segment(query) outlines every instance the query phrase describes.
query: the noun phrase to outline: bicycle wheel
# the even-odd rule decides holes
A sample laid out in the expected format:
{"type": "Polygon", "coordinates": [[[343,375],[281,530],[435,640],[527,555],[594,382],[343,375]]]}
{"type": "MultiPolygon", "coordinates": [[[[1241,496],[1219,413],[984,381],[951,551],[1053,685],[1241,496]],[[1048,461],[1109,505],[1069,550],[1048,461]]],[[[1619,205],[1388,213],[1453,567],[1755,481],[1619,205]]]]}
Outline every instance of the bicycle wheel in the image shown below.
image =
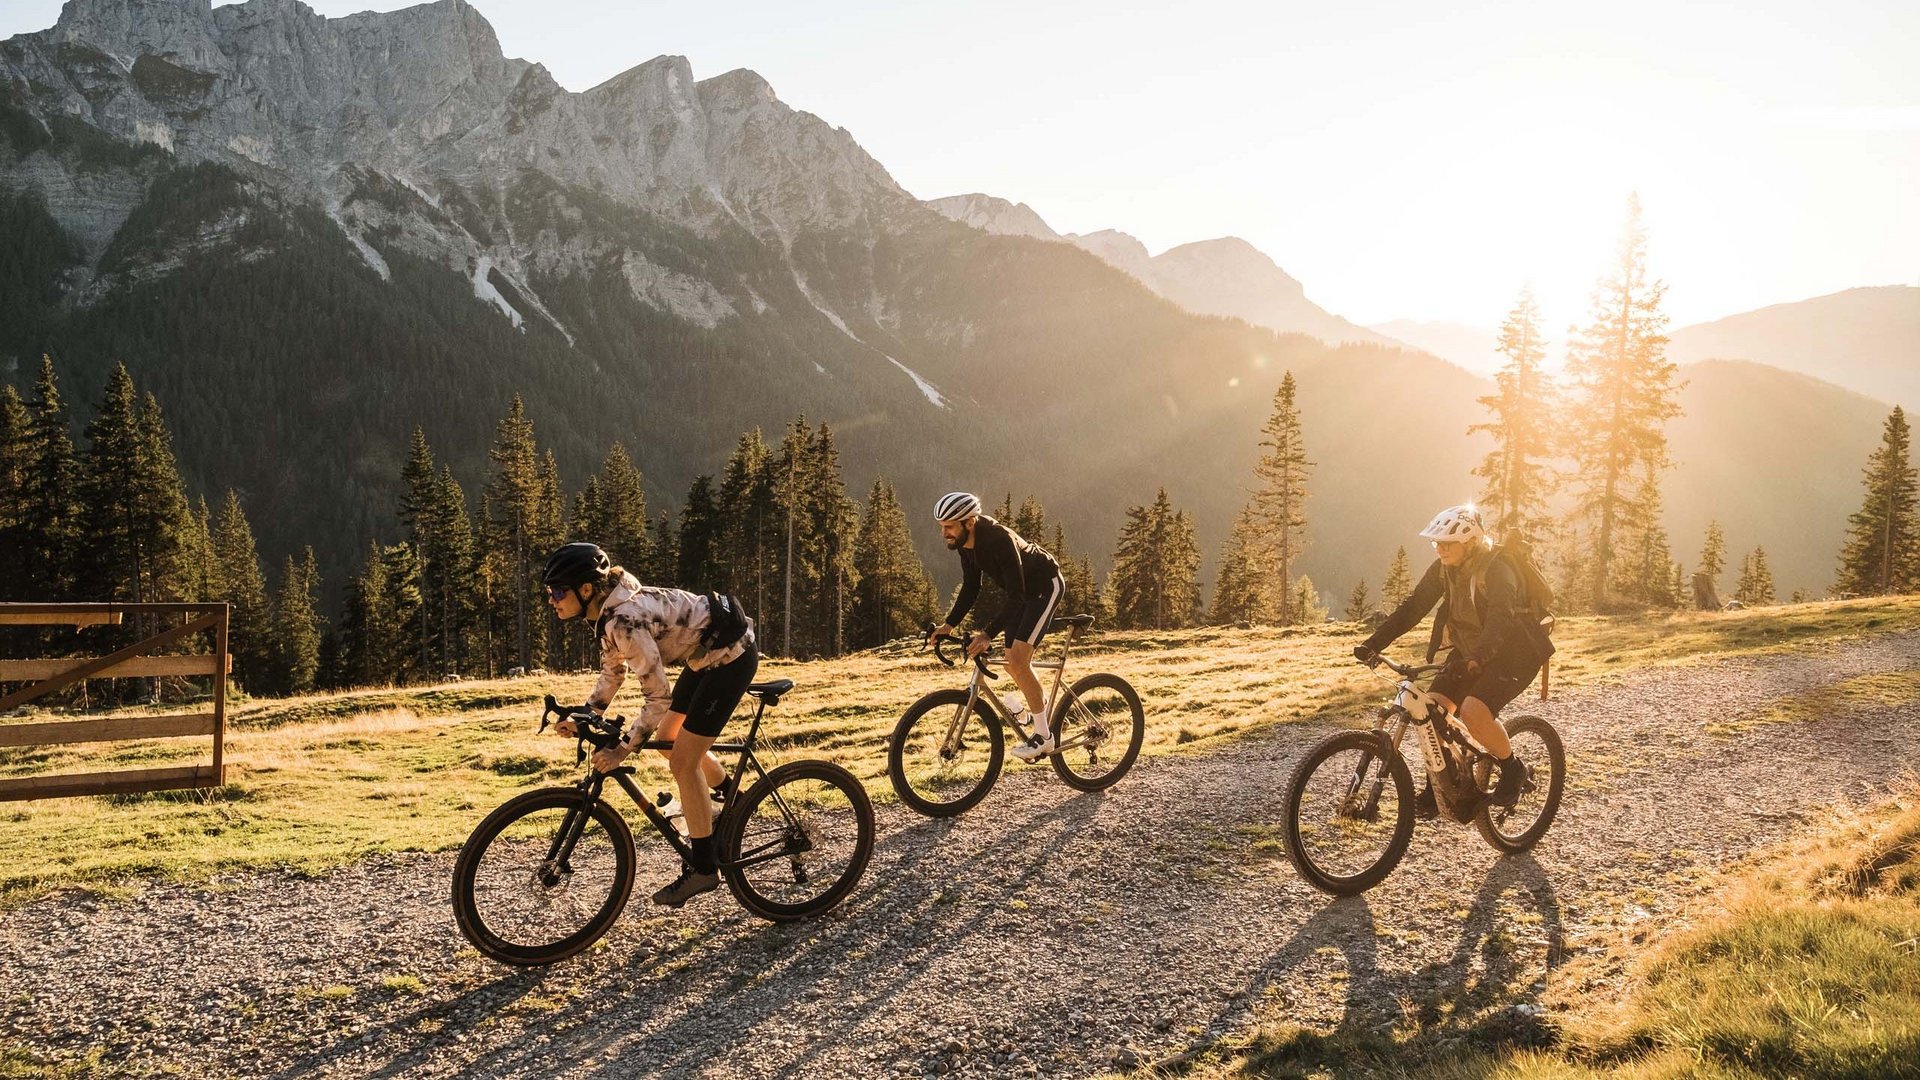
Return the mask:
{"type": "Polygon", "coordinates": [[[1397,752],[1384,753],[1383,737],[1375,732],[1354,731],[1337,734],[1316,745],[1297,767],[1289,783],[1285,803],[1285,837],[1290,858],[1303,877],[1320,890],[1339,896],[1353,896],[1379,883],[1396,867],[1408,848],[1414,827],[1413,781],[1406,763],[1397,752]],[[1390,778],[1376,798],[1372,793],[1376,782],[1390,778]],[[1382,766],[1390,776],[1380,777],[1382,766]]]}
{"type": "Polygon", "coordinates": [[[848,771],[827,761],[809,760],[782,764],[757,783],[723,815],[718,851],[721,868],[736,899],[751,913],[772,921],[790,921],[827,910],[839,902],[856,886],[868,864],[875,838],[874,814],[864,786],[848,771]]]}
{"type": "Polygon", "coordinates": [[[1005,737],[998,719],[983,702],[976,701],[972,716],[966,715],[967,690],[951,689],[932,693],[914,703],[897,723],[888,745],[888,777],[900,801],[923,815],[950,818],[972,808],[988,793],[1004,765],[1005,737]]]}
{"type": "Polygon", "coordinates": [[[1545,719],[1531,715],[1513,718],[1504,723],[1515,756],[1526,770],[1520,796],[1512,808],[1486,807],[1475,819],[1476,828],[1489,844],[1505,853],[1519,853],[1531,849],[1549,829],[1564,792],[1565,770],[1564,748],[1556,731],[1545,719]]]}
{"type": "Polygon", "coordinates": [[[483,954],[510,965],[537,966],[565,959],[588,947],[610,928],[626,904],[633,884],[635,855],[631,833],[622,816],[604,800],[587,801],[577,788],[548,788],[520,794],[489,814],[474,830],[456,860],[451,891],[456,920],[463,935],[483,954]]]}
{"type": "Polygon", "coordinates": [[[1062,696],[1051,716],[1052,729],[1063,748],[1049,759],[1061,781],[1081,791],[1100,791],[1117,782],[1136,760],[1144,739],[1144,713],[1137,692],[1120,676],[1102,673],[1079,679],[1062,696]]]}

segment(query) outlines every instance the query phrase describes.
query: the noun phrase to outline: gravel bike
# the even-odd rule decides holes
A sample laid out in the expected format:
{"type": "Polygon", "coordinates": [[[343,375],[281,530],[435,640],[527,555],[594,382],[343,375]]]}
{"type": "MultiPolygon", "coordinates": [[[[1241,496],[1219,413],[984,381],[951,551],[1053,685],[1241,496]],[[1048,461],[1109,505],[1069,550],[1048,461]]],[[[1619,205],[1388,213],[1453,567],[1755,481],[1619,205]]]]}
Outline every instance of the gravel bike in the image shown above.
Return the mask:
{"type": "MultiPolygon", "coordinates": [[[[971,809],[989,792],[1002,770],[1008,735],[1025,742],[1029,732],[990,690],[991,666],[1004,666],[1004,657],[975,656],[967,687],[937,691],[917,700],[899,720],[889,740],[887,774],[902,803],[929,817],[951,817],[971,809]]],[[[1071,647],[1095,618],[1084,614],[1053,619],[1049,631],[1065,628],[1058,660],[1033,663],[1033,668],[1055,672],[1044,706],[1059,746],[1048,758],[1060,780],[1081,791],[1101,791],[1117,782],[1136,760],[1144,739],[1144,714],[1139,696],[1127,681],[1109,672],[1089,675],[1061,688],[1071,647]]],[[[936,657],[949,668],[957,662],[944,651],[949,642],[965,646],[962,636],[944,634],[932,642],[936,657]]]]}
{"type": "MultiPolygon", "coordinates": [[[[511,965],[538,966],[566,959],[593,945],[617,920],[639,875],[669,879],[692,856],[690,844],[635,783],[633,766],[623,765],[606,774],[592,768],[573,786],[536,789],[514,797],[483,819],[463,846],[455,865],[451,895],[459,930],[483,954],[511,965]],[[602,793],[609,778],[627,793],[665,842],[641,851],[623,815],[602,793]]],[[[715,820],[717,864],[736,900],[752,914],[773,921],[790,921],[829,910],[849,894],[864,874],[876,837],[873,810],[862,782],[838,765],[819,760],[792,761],[767,771],[754,752],[763,713],[794,687],[788,679],[749,685],[759,705],[744,739],[713,744],[713,752],[738,754],[731,776],[733,793],[715,820]]],[[[565,711],[548,695],[540,730],[556,719],[573,719],[578,735],[575,764],[619,742],[625,720],[565,711]]],[[[672,740],[648,740],[640,749],[671,750],[672,740]]]]}
{"type": "Polygon", "coordinates": [[[1356,895],[1378,884],[1399,864],[1411,841],[1416,813],[1412,774],[1399,748],[1408,728],[1415,727],[1439,813],[1460,824],[1472,822],[1485,840],[1503,853],[1519,853],[1531,849],[1551,826],[1563,793],[1566,772],[1563,745],[1553,726],[1538,716],[1518,716],[1503,723],[1524,773],[1520,794],[1512,808],[1490,805],[1487,798],[1497,766],[1488,751],[1471,737],[1463,723],[1416,683],[1441,671],[1445,665],[1403,666],[1378,656],[1378,662],[1399,677],[1395,697],[1381,709],[1372,730],[1339,732],[1316,745],[1295,768],[1285,797],[1285,837],[1289,856],[1303,877],[1321,890],[1340,896],[1356,895]]]}

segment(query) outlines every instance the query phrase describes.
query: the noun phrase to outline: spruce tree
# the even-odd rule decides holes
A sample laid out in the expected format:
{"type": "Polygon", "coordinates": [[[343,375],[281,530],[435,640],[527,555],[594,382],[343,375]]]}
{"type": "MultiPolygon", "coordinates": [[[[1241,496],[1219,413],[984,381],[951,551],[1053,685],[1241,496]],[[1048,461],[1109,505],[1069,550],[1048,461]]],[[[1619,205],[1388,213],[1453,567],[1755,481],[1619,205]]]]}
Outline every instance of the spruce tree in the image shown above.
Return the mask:
{"type": "Polygon", "coordinates": [[[1398,607],[1412,592],[1414,585],[1410,575],[1409,559],[1404,546],[1399,546],[1386,576],[1382,588],[1382,603],[1390,610],[1398,607]]]}
{"type": "Polygon", "coordinates": [[[1191,522],[1184,511],[1174,510],[1164,489],[1160,490],[1152,506],[1129,506],[1114,555],[1109,587],[1116,623],[1123,628],[1165,629],[1183,626],[1190,622],[1199,593],[1198,581],[1199,551],[1191,522]]]}
{"type": "Polygon", "coordinates": [[[774,623],[770,605],[773,588],[778,583],[776,555],[781,520],[774,492],[772,454],[758,428],[741,435],[723,470],[717,502],[716,561],[726,579],[726,591],[743,599],[763,630],[760,647],[770,650],[773,646],[774,623]]]}
{"type": "Polygon", "coordinates": [[[923,566],[914,548],[905,513],[894,492],[884,480],[874,480],[862,517],[856,548],[855,565],[861,583],[852,618],[855,646],[872,647],[913,632],[934,617],[927,600],[932,592],[923,566]]]}
{"type": "Polygon", "coordinates": [[[1258,485],[1252,500],[1253,519],[1259,524],[1261,548],[1272,553],[1270,567],[1277,595],[1276,616],[1281,626],[1297,622],[1290,588],[1292,563],[1305,546],[1307,473],[1312,464],[1306,456],[1293,374],[1287,371],[1276,393],[1273,411],[1263,430],[1262,455],[1255,468],[1258,485]]]}
{"type": "Polygon", "coordinates": [[[1708,583],[1717,592],[1719,578],[1724,569],[1726,550],[1724,533],[1721,526],[1717,520],[1710,520],[1705,533],[1698,563],[1698,573],[1705,575],[1708,583]]]}
{"type": "Polygon", "coordinates": [[[670,512],[662,509],[651,523],[647,544],[648,554],[640,569],[641,580],[667,587],[675,587],[698,592],[709,591],[701,582],[682,580],[679,575],[679,546],[678,530],[670,512]]]}
{"type": "Polygon", "coordinates": [[[1590,598],[1596,610],[1606,611],[1615,602],[1621,569],[1641,541],[1635,526],[1647,528],[1650,497],[1657,508],[1657,476],[1668,464],[1665,422],[1679,413],[1674,364],[1666,359],[1665,315],[1659,310],[1666,286],[1648,275],[1645,234],[1637,195],[1630,199],[1627,220],[1613,270],[1595,291],[1592,321],[1573,341],[1568,353],[1568,368],[1577,392],[1568,423],[1569,447],[1580,485],[1573,512],[1585,524],[1590,598]]]}
{"type": "Polygon", "coordinates": [[[681,587],[696,591],[705,591],[725,584],[720,566],[721,524],[717,496],[711,475],[703,474],[694,479],[681,512],[675,544],[675,579],[681,587]]]}
{"type": "Polygon", "coordinates": [[[339,638],[340,683],[346,686],[371,686],[391,682],[390,669],[395,633],[388,601],[389,592],[385,574],[387,565],[379,544],[373,542],[369,547],[359,572],[348,580],[339,638]]]}
{"type": "MultiPolygon", "coordinates": [[[[439,485],[434,461],[423,430],[416,426],[412,433],[407,462],[403,467],[399,519],[423,565],[422,589],[427,588],[427,578],[431,573],[435,503],[439,497],[439,485]]],[[[419,605],[414,625],[418,667],[423,671],[432,670],[431,651],[433,640],[432,605],[424,603],[419,605]]]]}
{"type": "Polygon", "coordinates": [[[1294,584],[1292,589],[1294,609],[1298,623],[1311,625],[1325,622],[1329,613],[1328,609],[1321,599],[1317,588],[1307,575],[1302,575],[1294,584]]]}
{"type": "Polygon", "coordinates": [[[314,687],[318,671],[322,623],[317,614],[313,590],[318,581],[313,549],[308,546],[301,564],[287,557],[273,611],[274,689],[287,694],[305,693],[314,687]]]}
{"type": "Polygon", "coordinates": [[[1484,520],[1500,532],[1516,530],[1531,536],[1548,522],[1547,499],[1554,487],[1554,476],[1547,462],[1555,455],[1558,426],[1554,386],[1543,368],[1546,352],[1532,291],[1524,290],[1501,330],[1497,349],[1508,361],[1495,376],[1496,393],[1478,399],[1491,415],[1491,421],[1469,426],[1468,433],[1489,432],[1496,446],[1473,472],[1485,481],[1480,500],[1484,520]]]}
{"type": "Polygon", "coordinates": [[[237,493],[230,488],[210,531],[214,565],[211,598],[229,603],[229,648],[233,658],[234,676],[252,693],[263,693],[272,682],[275,664],[274,623],[255,540],[237,493]]]}
{"type": "Polygon", "coordinates": [[[1744,560],[1742,572],[1735,598],[1748,607],[1770,605],[1777,602],[1774,582],[1763,547],[1757,547],[1744,560]]]}
{"type": "Polygon", "coordinates": [[[545,553],[538,548],[545,512],[539,504],[542,491],[542,470],[531,421],[526,416],[523,402],[516,394],[505,417],[500,421],[489,457],[493,468],[486,489],[487,559],[492,590],[491,620],[505,630],[510,659],[506,664],[530,670],[533,663],[535,618],[541,603],[536,571],[545,553]]]}
{"type": "Polygon", "coordinates": [[[1222,547],[1212,603],[1208,613],[1208,621],[1215,624],[1256,623],[1264,620],[1268,612],[1267,557],[1258,525],[1254,518],[1252,507],[1248,505],[1239,512],[1222,547]]]}
{"type": "Polygon", "coordinates": [[[614,563],[638,571],[649,570],[653,565],[649,533],[650,519],[644,491],[644,479],[622,443],[615,442],[607,454],[598,477],[589,484],[585,523],[575,522],[576,534],[600,545],[614,563]]]}
{"type": "Polygon", "coordinates": [[[1851,515],[1834,588],[1843,595],[1886,595],[1920,590],[1920,517],[1916,516],[1916,473],[1910,458],[1912,433],[1902,408],[1896,406],[1884,422],[1882,444],[1871,453],[1863,478],[1866,493],[1860,510],[1851,515]]]}
{"type": "MultiPolygon", "coordinates": [[[[481,601],[476,589],[477,547],[473,524],[468,515],[465,494],[449,468],[442,466],[432,504],[425,572],[427,594],[424,606],[429,607],[436,637],[437,675],[466,670],[473,654],[469,638],[473,615],[481,601]]],[[[310,588],[318,583],[309,577],[310,588]]]]}
{"type": "Polygon", "coordinates": [[[118,598],[101,592],[98,583],[82,583],[80,578],[90,570],[89,559],[77,553],[74,542],[81,528],[82,509],[90,483],[71,441],[68,413],[63,403],[50,357],[43,355],[31,397],[25,403],[30,419],[22,447],[25,480],[20,491],[22,522],[22,560],[31,570],[28,598],[40,600],[80,599],[103,600],[118,598]]]}
{"type": "Polygon", "coordinates": [[[1369,608],[1369,593],[1366,581],[1362,579],[1357,584],[1349,597],[1344,613],[1346,620],[1354,622],[1361,622],[1366,619],[1369,608]]]}
{"type": "Polygon", "coordinates": [[[31,531],[25,506],[31,472],[29,453],[32,416],[11,384],[0,384],[0,600],[9,601],[29,600],[35,577],[28,562],[28,538],[31,531]]]}

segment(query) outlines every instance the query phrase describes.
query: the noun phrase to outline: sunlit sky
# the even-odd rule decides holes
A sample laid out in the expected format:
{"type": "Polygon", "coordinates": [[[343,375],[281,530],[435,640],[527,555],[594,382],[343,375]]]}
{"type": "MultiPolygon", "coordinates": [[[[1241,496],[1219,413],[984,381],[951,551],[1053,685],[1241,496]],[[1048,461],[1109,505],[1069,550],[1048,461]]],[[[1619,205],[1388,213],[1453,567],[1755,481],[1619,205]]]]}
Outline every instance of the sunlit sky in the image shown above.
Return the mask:
{"type": "MultiPolygon", "coordinates": [[[[1524,283],[1535,287],[1552,330],[1578,319],[1615,242],[1630,190],[1644,200],[1654,271],[1670,285],[1667,306],[1676,326],[1861,284],[1920,283],[1920,2],[1556,3],[1536,2],[1290,4],[1196,0],[1180,5],[1104,0],[660,3],[613,0],[478,0],[509,54],[544,63],[567,88],[581,90],[662,52],[688,56],[699,78],[746,66],[766,76],[784,101],[846,128],[910,191],[923,198],[978,191],[1029,203],[1060,232],[1122,228],[1156,251],[1192,240],[1238,234],[1268,253],[1328,309],[1363,323],[1402,317],[1496,325],[1524,283]]],[[[52,25],[58,0],[0,0],[0,37],[52,25]]],[[[322,15],[408,6],[391,0],[314,0],[322,15]]]]}

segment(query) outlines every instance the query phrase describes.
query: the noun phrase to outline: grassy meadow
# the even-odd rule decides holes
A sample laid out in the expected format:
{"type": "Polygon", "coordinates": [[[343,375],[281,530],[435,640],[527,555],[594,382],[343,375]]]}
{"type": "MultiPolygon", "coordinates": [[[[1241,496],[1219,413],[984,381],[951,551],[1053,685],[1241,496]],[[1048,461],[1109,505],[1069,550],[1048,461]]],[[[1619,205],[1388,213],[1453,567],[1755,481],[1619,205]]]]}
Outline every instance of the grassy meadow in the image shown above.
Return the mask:
{"type": "MultiPolygon", "coordinates": [[[[578,702],[592,684],[591,674],[553,675],[245,701],[230,708],[226,785],[219,790],[0,804],[0,906],[75,885],[108,891],[155,877],[196,881],[225,870],[270,867],[313,873],[375,853],[456,848],[484,813],[520,789],[578,778],[571,741],[534,733],[543,694],[578,702]]],[[[1277,726],[1317,718],[1361,718],[1387,687],[1347,655],[1363,631],[1352,623],[1312,627],[1095,633],[1076,647],[1068,677],[1104,670],[1121,673],[1140,691],[1148,715],[1146,755],[1192,752],[1277,726]]],[[[1807,644],[1920,628],[1920,597],[1795,605],[1737,612],[1562,620],[1551,681],[1556,689],[1574,688],[1648,666],[1784,650],[1807,644]]],[[[762,663],[761,678],[791,677],[798,686],[767,718],[762,739],[767,762],[826,756],[855,771],[878,801],[893,798],[883,772],[887,737],[900,713],[922,693],[964,683],[964,672],[942,668],[911,641],[835,660],[762,663]]],[[[206,759],[206,742],[190,739],[0,750],[0,776],[148,767],[206,759]]],[[[645,790],[669,786],[663,762],[644,765],[645,790]]],[[[1424,631],[1414,631],[1393,652],[1410,659],[1424,646],[1424,631]]],[[[1910,688],[1842,684],[1835,693],[1888,694],[1910,688]]],[[[615,711],[638,712],[638,698],[628,691],[615,711]]],[[[0,723],[48,718],[48,713],[15,713],[0,723]]],[[[1790,710],[1769,721],[1792,722],[1790,710]]]]}

